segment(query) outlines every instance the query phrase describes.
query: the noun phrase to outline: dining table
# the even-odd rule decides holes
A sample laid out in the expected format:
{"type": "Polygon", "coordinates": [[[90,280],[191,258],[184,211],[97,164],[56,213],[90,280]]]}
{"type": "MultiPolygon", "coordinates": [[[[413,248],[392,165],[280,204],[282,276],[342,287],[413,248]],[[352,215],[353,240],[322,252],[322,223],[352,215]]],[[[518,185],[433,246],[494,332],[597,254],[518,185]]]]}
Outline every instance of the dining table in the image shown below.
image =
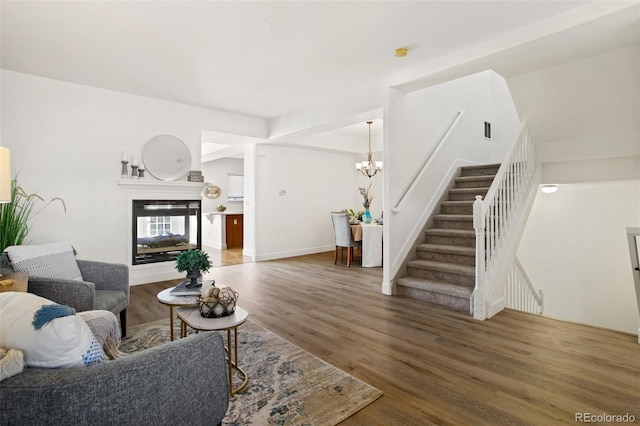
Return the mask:
{"type": "Polygon", "coordinates": [[[374,222],[367,224],[363,223],[351,224],[351,228],[352,236],[354,241],[362,241],[362,267],[377,267],[382,266],[382,262],[383,258],[382,254],[383,242],[383,225],[374,222]]]}

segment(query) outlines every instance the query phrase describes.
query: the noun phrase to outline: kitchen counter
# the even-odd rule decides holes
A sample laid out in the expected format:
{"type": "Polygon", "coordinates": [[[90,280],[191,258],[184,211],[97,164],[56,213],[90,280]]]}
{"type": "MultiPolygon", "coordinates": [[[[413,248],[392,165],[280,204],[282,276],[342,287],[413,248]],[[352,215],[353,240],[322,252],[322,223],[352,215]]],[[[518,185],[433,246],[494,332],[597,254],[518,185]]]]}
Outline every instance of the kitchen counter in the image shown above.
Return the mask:
{"type": "Polygon", "coordinates": [[[229,211],[227,210],[222,212],[218,211],[213,212],[205,213],[205,216],[212,215],[241,215],[244,213],[241,211],[229,211]]]}
{"type": "Polygon", "coordinates": [[[205,213],[203,223],[203,244],[217,249],[238,248],[242,248],[243,244],[243,211],[227,211],[221,212],[217,211],[205,213]]]}

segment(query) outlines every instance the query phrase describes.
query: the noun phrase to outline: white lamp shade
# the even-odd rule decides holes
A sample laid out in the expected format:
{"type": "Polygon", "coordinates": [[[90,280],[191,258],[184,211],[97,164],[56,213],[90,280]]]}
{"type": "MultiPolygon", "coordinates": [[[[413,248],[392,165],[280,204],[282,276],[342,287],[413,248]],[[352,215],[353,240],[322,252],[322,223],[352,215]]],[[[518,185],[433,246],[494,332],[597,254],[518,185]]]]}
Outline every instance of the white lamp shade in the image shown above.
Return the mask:
{"type": "Polygon", "coordinates": [[[11,177],[10,156],[10,150],[4,147],[0,147],[0,203],[9,203],[11,200],[11,177]]]}
{"type": "Polygon", "coordinates": [[[544,193],[549,193],[547,194],[555,193],[558,189],[559,188],[555,185],[551,184],[547,185],[542,185],[541,187],[541,191],[544,193]]]}

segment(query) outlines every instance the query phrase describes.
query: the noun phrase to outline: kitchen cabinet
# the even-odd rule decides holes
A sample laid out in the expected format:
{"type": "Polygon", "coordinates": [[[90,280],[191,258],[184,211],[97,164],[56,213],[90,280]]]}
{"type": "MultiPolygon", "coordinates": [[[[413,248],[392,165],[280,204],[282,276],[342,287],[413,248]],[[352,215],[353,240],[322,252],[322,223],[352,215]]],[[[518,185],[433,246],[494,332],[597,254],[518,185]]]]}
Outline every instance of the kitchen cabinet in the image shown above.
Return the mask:
{"type": "Polygon", "coordinates": [[[226,245],[228,249],[233,248],[243,248],[243,214],[226,214],[226,245]]]}

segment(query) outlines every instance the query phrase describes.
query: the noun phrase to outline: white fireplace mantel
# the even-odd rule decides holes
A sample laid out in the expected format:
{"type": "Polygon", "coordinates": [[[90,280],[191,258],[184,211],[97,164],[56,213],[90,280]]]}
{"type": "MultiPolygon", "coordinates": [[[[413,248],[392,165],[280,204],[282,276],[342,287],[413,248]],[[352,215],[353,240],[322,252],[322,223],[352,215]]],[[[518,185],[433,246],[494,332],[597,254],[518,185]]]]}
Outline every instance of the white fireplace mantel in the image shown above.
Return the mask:
{"type": "Polygon", "coordinates": [[[203,182],[169,181],[137,180],[133,179],[120,179],[117,182],[130,199],[201,199],[203,189],[207,184],[203,182]]]}

